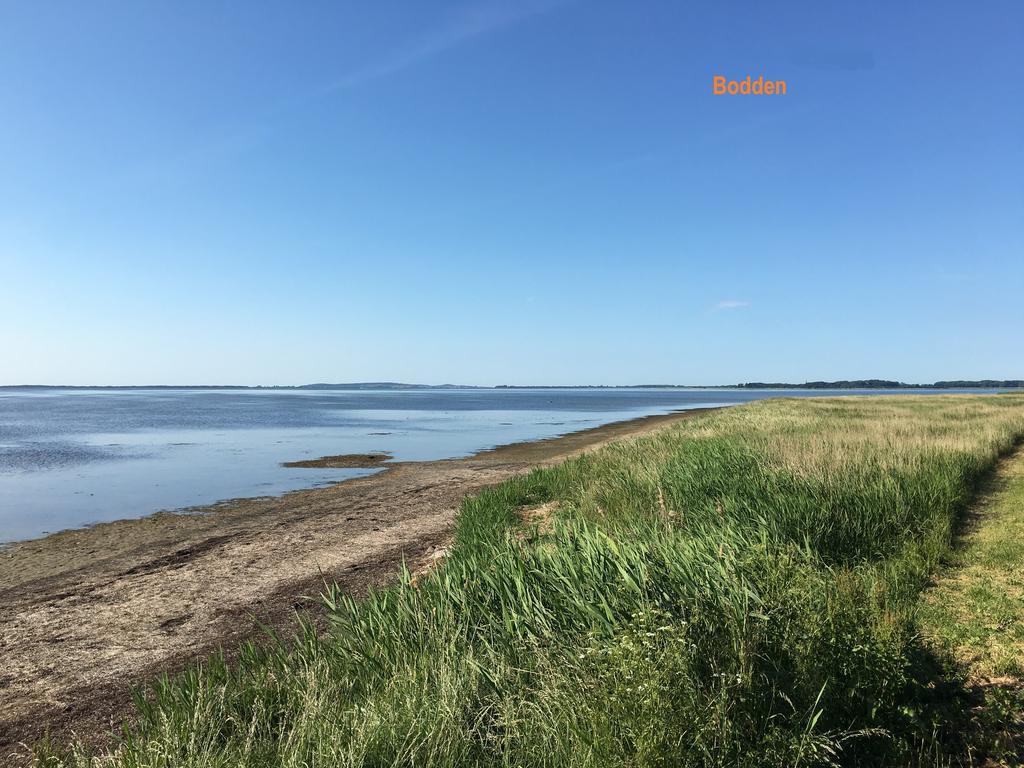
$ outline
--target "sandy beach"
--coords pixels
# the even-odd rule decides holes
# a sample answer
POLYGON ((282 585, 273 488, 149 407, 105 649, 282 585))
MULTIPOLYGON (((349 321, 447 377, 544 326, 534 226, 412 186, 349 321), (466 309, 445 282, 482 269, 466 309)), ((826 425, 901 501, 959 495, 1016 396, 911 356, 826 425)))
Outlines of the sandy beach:
POLYGON ((394 578, 403 559, 413 568, 422 566, 449 541, 460 501, 469 494, 534 467, 551 464, 617 439, 638 436, 708 409, 698 409, 614 423, 548 440, 504 446, 459 459, 385 464, 381 473, 322 488, 294 492, 284 496, 234 500, 184 514, 166 513, 58 533, 0 549, 0 693, 0 754, 6 755, 48 732, 89 737, 120 721, 127 713, 132 689, 162 672, 176 670, 220 647, 229 655, 245 640, 263 635, 260 624, 288 632, 297 610, 315 612, 323 581, 335 581, 355 595, 394 578))

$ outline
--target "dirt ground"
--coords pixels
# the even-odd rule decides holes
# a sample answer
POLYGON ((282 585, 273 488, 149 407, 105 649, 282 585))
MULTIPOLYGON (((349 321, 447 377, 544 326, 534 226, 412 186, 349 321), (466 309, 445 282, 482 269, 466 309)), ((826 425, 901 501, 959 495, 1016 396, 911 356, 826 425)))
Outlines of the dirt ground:
POLYGON ((281 497, 236 500, 214 505, 191 515, 163 513, 136 520, 124 520, 56 534, 0 549, 0 761, 48 732, 59 737, 71 731, 89 740, 98 740, 130 712, 131 690, 162 672, 176 670, 220 647, 229 654, 244 640, 264 635, 259 623, 288 631, 298 609, 313 609, 324 580, 336 581, 354 595, 393 579, 403 558, 411 564, 425 561, 450 538, 459 504, 464 497, 532 467, 550 464, 617 439, 643 434, 701 411, 694 410, 611 424, 549 440, 504 446, 463 459, 391 463, 380 473, 322 488, 294 492, 281 497))

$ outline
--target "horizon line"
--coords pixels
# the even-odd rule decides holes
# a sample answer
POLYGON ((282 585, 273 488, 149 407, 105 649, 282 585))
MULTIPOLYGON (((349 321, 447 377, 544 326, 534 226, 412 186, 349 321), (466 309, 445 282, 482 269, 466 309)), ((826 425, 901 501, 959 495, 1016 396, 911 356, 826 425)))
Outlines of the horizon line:
POLYGON ((744 382, 721 384, 637 383, 627 384, 465 384, 443 383, 439 384, 413 383, 392 381, 322 382, 299 384, 30 384, 0 384, 0 389, 199 389, 271 390, 373 388, 408 389, 598 389, 662 388, 701 389, 743 388, 928 388, 941 387, 958 388, 1024 388, 1024 379, 1000 379, 990 378, 968 379, 942 379, 929 383, 910 383, 894 379, 864 378, 865 379, 806 380, 802 382, 788 382, 752 380, 744 382))

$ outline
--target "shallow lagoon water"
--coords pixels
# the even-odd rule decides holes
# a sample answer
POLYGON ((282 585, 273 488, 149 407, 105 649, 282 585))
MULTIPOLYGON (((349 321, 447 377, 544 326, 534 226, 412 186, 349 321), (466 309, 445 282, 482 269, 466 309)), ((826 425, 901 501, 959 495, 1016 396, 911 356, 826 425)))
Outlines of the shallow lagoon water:
POLYGON ((740 403, 767 397, 850 394, 854 392, 648 389, 364 390, 48 390, 11 388, 0 390, 0 542, 24 539, 67 528, 208 504, 231 498, 274 495, 373 473, 380 470, 287 468, 281 462, 341 454, 388 451, 398 460, 428 460, 464 456, 496 445, 552 437, 620 420, 690 408, 740 403))

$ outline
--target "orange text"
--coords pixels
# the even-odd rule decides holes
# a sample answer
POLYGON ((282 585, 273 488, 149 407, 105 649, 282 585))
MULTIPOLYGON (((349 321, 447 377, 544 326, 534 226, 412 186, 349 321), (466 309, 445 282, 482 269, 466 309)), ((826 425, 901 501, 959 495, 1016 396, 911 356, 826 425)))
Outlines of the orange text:
POLYGON ((713 94, 718 95, 787 95, 787 82, 783 80, 765 80, 763 76, 759 77, 755 80, 748 76, 742 80, 729 80, 723 76, 715 75, 713 79, 713 94))

